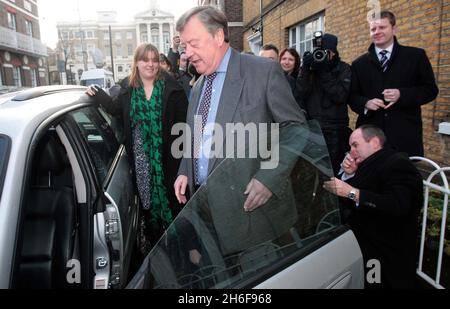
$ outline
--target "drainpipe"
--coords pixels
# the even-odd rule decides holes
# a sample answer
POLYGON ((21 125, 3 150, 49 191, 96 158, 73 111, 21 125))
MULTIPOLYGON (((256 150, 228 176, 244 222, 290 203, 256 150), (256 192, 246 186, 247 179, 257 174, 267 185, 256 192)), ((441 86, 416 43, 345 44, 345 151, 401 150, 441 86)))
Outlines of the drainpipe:
POLYGON ((263 5, 262 0, 260 0, 260 28, 261 42, 261 46, 264 46, 264 41, 263 24, 263 5))

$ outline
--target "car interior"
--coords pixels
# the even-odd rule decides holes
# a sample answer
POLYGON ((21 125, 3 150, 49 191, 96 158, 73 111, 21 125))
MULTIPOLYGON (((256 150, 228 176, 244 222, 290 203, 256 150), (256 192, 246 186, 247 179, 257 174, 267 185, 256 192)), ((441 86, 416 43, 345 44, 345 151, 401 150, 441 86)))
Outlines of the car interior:
POLYGON ((75 287, 67 283, 67 263, 78 255, 78 247, 76 234, 78 224, 75 192, 74 191, 72 171, 66 152, 55 131, 50 129, 40 141, 35 149, 31 169, 31 175, 28 188, 29 193, 24 195, 29 197, 25 202, 19 247, 20 254, 16 279, 16 287, 29 289, 37 288, 42 289, 75 287))

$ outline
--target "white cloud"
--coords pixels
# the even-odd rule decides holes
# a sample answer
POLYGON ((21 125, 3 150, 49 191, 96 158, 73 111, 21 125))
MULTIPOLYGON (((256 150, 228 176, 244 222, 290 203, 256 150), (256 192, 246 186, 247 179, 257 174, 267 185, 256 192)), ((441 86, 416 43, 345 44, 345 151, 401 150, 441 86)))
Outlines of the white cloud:
MULTIPOLYGON (((132 21, 135 15, 140 12, 144 11, 150 7, 151 0, 126 0, 124 1, 114 0, 40 0, 38 2, 40 20, 41 40, 43 43, 52 48, 55 48, 58 39, 57 34, 56 23, 62 21, 71 21, 86 20, 96 20, 97 16, 97 11, 116 11, 118 14, 117 18, 119 22, 123 22, 132 21)), ((160 9, 174 15, 176 19, 182 15, 186 11, 190 8, 197 6, 198 0, 159 0, 158 3, 160 9)))

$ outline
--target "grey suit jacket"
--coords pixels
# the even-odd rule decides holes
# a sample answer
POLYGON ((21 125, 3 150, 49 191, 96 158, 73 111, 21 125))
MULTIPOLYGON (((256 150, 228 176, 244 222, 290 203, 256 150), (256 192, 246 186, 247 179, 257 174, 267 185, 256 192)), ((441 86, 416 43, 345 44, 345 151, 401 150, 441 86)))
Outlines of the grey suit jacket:
MULTIPOLYGON (((278 168, 271 170, 260 170, 261 160, 255 159, 231 160, 226 160, 224 169, 223 158, 210 158, 208 175, 210 175, 221 165, 219 175, 211 178, 198 194, 207 193, 211 216, 224 254, 245 250, 262 242, 272 240, 280 236, 290 228, 298 219, 290 179, 290 172, 298 157, 291 151, 287 151, 282 154, 278 168), (245 198, 243 194, 251 178, 256 178, 274 193, 274 197, 267 204, 253 212, 250 225, 248 215, 243 212, 245 198), (235 241, 236 237, 241 238, 240 242, 235 241)), ((304 127, 305 136, 308 134, 307 125, 303 112, 297 104, 279 63, 263 58, 240 54, 233 50, 231 56, 220 100, 216 121, 224 130, 223 148, 228 138, 236 132, 226 130, 226 124, 241 123, 245 125, 252 123, 259 124, 279 123, 281 127, 294 123, 299 127, 304 127)), ((187 119, 188 124, 194 132, 194 119, 198 106, 204 82, 203 76, 193 88, 187 119)), ((194 172, 192 155, 182 159, 179 174, 188 177, 191 197, 194 193, 194 172)))
MULTIPOLYGON (((227 123, 241 123, 245 125, 250 123, 263 124, 279 123, 281 125, 294 122, 306 125, 305 116, 297 104, 279 63, 264 58, 241 54, 236 51, 232 50, 227 73, 220 100, 216 121, 225 130, 227 123)), ((187 116, 187 123, 193 133, 194 130, 194 118, 197 111, 205 79, 203 75, 192 89, 191 98, 187 116)), ((193 162, 191 154, 190 158, 183 158, 178 174, 188 176, 190 192, 193 193, 194 183, 193 162)), ((219 165, 223 158, 212 158, 209 163, 209 174, 219 165)), ((274 188, 268 179, 260 179, 270 189, 274 188)), ((228 136, 236 132, 224 132, 224 146, 228 136)))

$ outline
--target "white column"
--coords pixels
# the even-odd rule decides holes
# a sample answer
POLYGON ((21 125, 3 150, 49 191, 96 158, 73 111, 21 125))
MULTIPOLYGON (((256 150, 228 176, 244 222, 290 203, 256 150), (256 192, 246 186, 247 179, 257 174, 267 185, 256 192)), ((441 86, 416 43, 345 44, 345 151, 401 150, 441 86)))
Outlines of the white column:
POLYGON ((159 23, 159 40, 160 44, 159 49, 160 53, 165 53, 164 48, 163 31, 163 23, 159 23))
POLYGON ((170 34, 169 41, 170 39, 170 44, 171 46, 172 42, 174 35, 174 30, 175 32, 174 27, 175 27, 173 23, 170 23, 169 26, 170 30, 170 34))
POLYGON ((140 24, 139 22, 136 26, 136 38, 137 46, 138 46, 142 43, 141 40, 140 28, 140 24))
POLYGON ((147 25, 147 43, 152 43, 151 38, 151 25, 149 22, 147 25))

